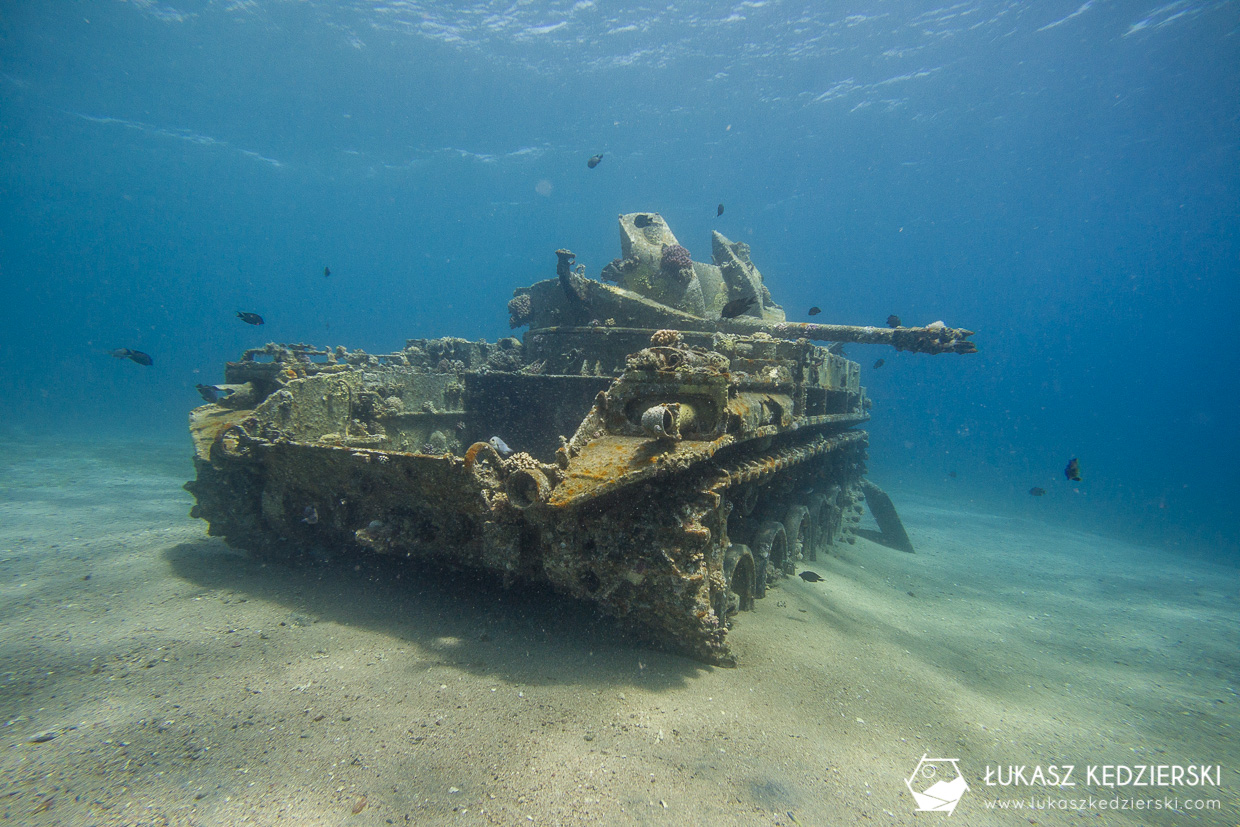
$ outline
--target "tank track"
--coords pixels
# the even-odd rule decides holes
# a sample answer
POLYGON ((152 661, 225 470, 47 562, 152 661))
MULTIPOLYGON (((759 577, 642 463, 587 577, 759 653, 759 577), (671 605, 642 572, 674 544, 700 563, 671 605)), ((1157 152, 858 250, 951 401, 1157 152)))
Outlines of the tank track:
POLYGON ((582 507, 574 520, 547 514, 542 520, 543 570, 553 584, 575 596, 598 603, 605 612, 644 629, 655 644, 716 665, 736 665, 725 639, 735 613, 752 609, 773 582, 795 571, 797 562, 817 559, 837 543, 853 541, 853 530, 860 519, 860 484, 865 468, 867 433, 849 431, 754 451, 752 442, 735 447, 744 454, 731 459, 716 456, 702 469, 673 482, 673 492, 661 483, 641 498, 611 498, 582 507))

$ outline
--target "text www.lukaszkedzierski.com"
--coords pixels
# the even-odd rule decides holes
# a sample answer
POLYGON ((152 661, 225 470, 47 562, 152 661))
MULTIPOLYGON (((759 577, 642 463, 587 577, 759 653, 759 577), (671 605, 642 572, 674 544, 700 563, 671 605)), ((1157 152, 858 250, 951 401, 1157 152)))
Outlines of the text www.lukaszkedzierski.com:
POLYGON ((1156 810, 1174 812, 1221 809, 1220 799, 1183 799, 1178 797, 1134 798, 1113 797, 1107 798, 1090 796, 1082 798, 1064 798, 1036 797, 1005 799, 993 799, 985 801, 985 808, 995 810, 1052 810, 1075 811, 1100 810, 1156 810))

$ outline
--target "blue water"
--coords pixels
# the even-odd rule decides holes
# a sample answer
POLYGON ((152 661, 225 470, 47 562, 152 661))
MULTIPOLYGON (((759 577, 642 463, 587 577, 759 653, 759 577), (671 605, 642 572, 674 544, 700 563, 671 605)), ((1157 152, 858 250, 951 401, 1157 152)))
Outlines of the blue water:
POLYGON ((271 339, 395 351, 411 336, 503 337, 512 289, 553 274, 556 247, 571 247, 593 276, 618 253, 617 213, 658 210, 697 259, 709 260, 709 230, 748 242, 774 296, 796 321, 817 304, 823 321, 880 325, 890 312, 915 325, 939 320, 976 330, 979 355, 931 357, 853 346, 872 398, 871 474, 882 483, 1214 557, 1239 555, 1233 504, 1240 495, 1236 326, 1240 311, 1240 1, 878 2, 477 3, 129 1, 0 5, 0 272, 5 300, 0 435, 151 440, 182 434, 196 383, 220 381, 223 362, 271 339), (151 353, 150 369, 107 355, 118 346, 151 353), (1079 456, 1085 479, 1069 485, 1061 471, 1069 456, 1079 456), (264 314, 263 329, 239 323, 237 309, 264 314))

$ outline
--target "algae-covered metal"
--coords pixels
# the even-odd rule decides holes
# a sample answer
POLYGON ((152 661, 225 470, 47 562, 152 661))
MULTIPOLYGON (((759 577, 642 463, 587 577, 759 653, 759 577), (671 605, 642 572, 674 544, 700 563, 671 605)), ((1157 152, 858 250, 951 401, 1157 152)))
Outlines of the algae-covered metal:
MULTIPOLYGON (((253 553, 284 556, 376 552, 498 572, 506 581, 540 580, 595 604, 661 645, 718 665, 733 663, 725 637, 736 613, 751 609, 772 582, 854 536, 865 494, 866 433, 856 427, 870 416, 857 364, 810 341, 876 341, 923 352, 972 352, 968 331, 943 327, 885 329, 786 323, 745 247, 714 234, 714 264, 694 263, 655 212, 620 217, 623 256, 603 270, 619 287, 587 279, 569 251, 560 251, 556 277, 517 291, 509 305, 512 326, 529 326, 522 341, 412 340, 399 352, 382 355, 272 343, 226 365, 223 397, 191 413, 198 479, 186 485, 198 501, 192 513, 209 521, 211 533, 253 553), (720 318, 722 309, 746 305, 738 318, 720 318)), ((899 523, 887 499, 884 517, 899 523)))

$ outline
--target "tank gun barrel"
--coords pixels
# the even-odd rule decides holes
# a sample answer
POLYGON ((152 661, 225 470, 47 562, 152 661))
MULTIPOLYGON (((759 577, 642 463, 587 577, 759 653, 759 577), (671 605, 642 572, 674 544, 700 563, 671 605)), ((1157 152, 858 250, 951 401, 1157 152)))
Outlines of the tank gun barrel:
POLYGON ((713 323, 720 332, 743 334, 747 335, 762 331, 776 338, 867 344, 884 344, 893 346, 898 350, 929 354, 948 353, 966 354, 978 352, 975 344, 967 339, 975 332, 961 328, 950 328, 939 321, 923 327, 878 328, 880 327, 786 322, 771 322, 743 318, 721 319, 713 323))

